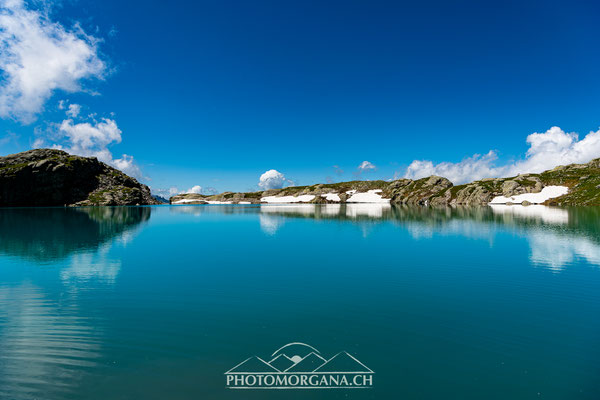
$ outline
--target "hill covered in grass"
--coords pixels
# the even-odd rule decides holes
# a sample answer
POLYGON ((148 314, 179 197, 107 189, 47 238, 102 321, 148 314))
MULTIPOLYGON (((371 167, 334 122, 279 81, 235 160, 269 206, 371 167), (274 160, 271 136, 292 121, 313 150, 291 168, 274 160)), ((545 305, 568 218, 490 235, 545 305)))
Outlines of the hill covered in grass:
POLYGON ((151 195, 149 188, 120 171, 96 159, 71 155, 64 151, 52 149, 36 149, 3 157, 0 157, 0 206, 60 206, 121 205, 138 205, 159 204, 151 195))
POLYGON ((171 204, 256 204, 268 202, 289 202, 322 204, 331 203, 362 202, 352 198, 357 194, 364 193, 379 197, 381 202, 389 202, 395 204, 420 205, 483 205, 489 203, 498 196, 509 198, 520 195, 540 192, 547 187, 559 186, 568 188, 567 194, 545 200, 542 204, 553 205, 600 205, 600 158, 587 163, 562 166, 537 174, 523 174, 513 177, 484 179, 461 185, 454 185, 444 177, 432 176, 416 180, 404 179, 389 181, 353 181, 337 183, 287 187, 287 188, 245 193, 227 192, 215 195, 189 194, 181 194, 170 198, 171 204))

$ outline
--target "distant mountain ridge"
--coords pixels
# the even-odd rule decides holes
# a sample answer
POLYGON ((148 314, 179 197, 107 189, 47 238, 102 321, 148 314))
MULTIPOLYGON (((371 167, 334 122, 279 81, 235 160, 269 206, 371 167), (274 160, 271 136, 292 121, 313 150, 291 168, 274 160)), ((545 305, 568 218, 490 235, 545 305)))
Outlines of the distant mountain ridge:
POLYGON ((484 205, 490 203, 495 197, 502 196, 509 198, 519 195, 539 193, 545 188, 553 186, 562 186, 568 188, 568 193, 545 200, 542 205, 600 205, 600 158, 585 164, 573 164, 562 166, 537 174, 524 174, 507 178, 488 178, 461 185, 454 185, 447 179, 436 175, 416 180, 400 179, 389 181, 355 181, 327 184, 317 184, 309 186, 295 186, 279 189, 245 193, 225 192, 217 195, 181 194, 170 198, 170 204, 258 204, 277 201, 303 203, 324 204, 353 202, 353 196, 358 193, 364 193, 381 202, 387 201, 393 204, 422 205, 484 205))

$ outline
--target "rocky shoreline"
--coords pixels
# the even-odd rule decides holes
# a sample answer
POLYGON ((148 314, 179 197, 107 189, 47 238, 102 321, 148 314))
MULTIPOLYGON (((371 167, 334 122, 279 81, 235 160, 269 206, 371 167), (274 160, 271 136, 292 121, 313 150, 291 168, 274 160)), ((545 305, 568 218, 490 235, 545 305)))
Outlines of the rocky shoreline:
POLYGON ((503 204, 538 204, 568 206, 600 205, 600 159, 596 159, 586 164, 573 164, 559 167, 537 174, 524 174, 508 178, 490 178, 455 186, 448 179, 438 176, 432 176, 416 180, 404 179, 389 181, 354 181, 331 184, 319 184, 308 186, 298 186, 247 193, 225 192, 217 195, 181 194, 170 198, 170 204, 252 204, 275 203, 333 204, 346 203, 384 203, 427 206, 484 205, 497 202, 497 198, 504 198, 503 204), (356 199, 360 193, 367 201, 356 199), (544 192, 548 192, 550 196, 543 196, 544 192), (529 194, 542 194, 535 196, 526 196, 529 194))
MULTIPOLYGON (((246 193, 226 192, 214 195, 182 194, 171 197, 168 203, 176 205, 203 204, 236 204, 295 203, 312 204, 379 203, 404 205, 441 206, 503 204, 538 204, 568 206, 600 205, 600 158, 585 164, 573 164, 559 167, 537 174, 524 174, 508 178, 490 178, 455 186, 445 177, 433 176, 415 180, 401 179, 389 181, 354 181, 291 187, 246 193)), ((150 189, 122 172, 96 159, 71 155, 64 151, 52 149, 36 149, 0 158, 0 207, 23 206, 88 206, 151 205, 165 203, 150 193, 150 189)))

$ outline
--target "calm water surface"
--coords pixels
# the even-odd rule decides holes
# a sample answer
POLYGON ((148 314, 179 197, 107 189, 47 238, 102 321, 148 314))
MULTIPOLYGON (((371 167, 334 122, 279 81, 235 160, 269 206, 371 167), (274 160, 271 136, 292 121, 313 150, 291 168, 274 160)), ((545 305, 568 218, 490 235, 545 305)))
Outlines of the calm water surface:
POLYGON ((262 398, 481 399, 600 399, 600 208, 551 209, 537 206, 454 209, 397 208, 379 205, 271 206, 176 206, 62 209, 0 209, 0 399, 255 399, 262 398), (375 371, 372 390, 236 391, 225 388, 225 372, 253 354, 266 358, 284 344, 297 341, 311 344, 328 357, 344 349, 375 371))

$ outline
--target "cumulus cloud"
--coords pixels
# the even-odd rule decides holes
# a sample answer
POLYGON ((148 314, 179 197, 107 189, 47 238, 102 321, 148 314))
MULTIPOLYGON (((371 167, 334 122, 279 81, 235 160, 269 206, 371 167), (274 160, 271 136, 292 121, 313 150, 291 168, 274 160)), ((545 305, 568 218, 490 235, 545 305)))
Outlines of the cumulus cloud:
POLYGON ((171 197, 181 193, 181 191, 176 187, 173 186, 167 189, 150 187, 152 194, 160 196, 166 199, 168 199, 171 197))
POLYGON ((358 177, 364 172, 372 172, 376 170, 377 169, 375 165, 374 164, 370 162, 365 160, 358 166, 356 170, 353 174, 357 177, 358 177))
POLYGON ((81 110, 81 106, 77 104, 70 104, 66 113, 69 117, 75 118, 79 115, 81 110))
POLYGON ((52 22, 44 11, 32 10, 28 9, 23 0, 0 0, 0 62, 1 78, 0 87, 0 117, 16 119, 26 123, 32 122, 55 91, 60 90, 72 93, 83 90, 81 85, 83 80, 91 78, 102 78, 106 70, 106 63, 99 58, 97 46, 98 39, 88 35, 77 25, 70 30, 60 24, 52 22))
POLYGON ((476 154, 457 163, 444 162, 436 164, 427 160, 415 160, 408 167, 404 177, 414 179, 435 175, 443 176, 458 184, 485 178, 494 177, 514 176, 523 173, 538 173, 562 165, 573 163, 585 163, 600 156, 600 130, 590 132, 581 140, 577 133, 568 133, 555 126, 542 133, 534 133, 529 135, 526 140, 529 146, 524 158, 515 162, 503 165, 497 165, 497 153, 492 150, 483 155, 476 154))
POLYGON ((103 151, 108 144, 121 142, 121 131, 113 119, 104 118, 99 122, 94 121, 93 123, 88 122, 76 123, 71 119, 64 120, 60 125, 59 131, 66 135, 72 144, 72 148, 81 153, 89 150, 96 151, 103 151))
POLYGON ((464 159, 458 163, 443 162, 435 165, 432 161, 424 160, 414 160, 408 167, 404 177, 412 179, 418 179, 433 175, 437 175, 445 177, 454 183, 457 184, 494 176, 499 176, 500 172, 493 165, 497 158, 496 154, 493 150, 484 155, 476 154, 470 157, 464 159))
POLYGON ((201 186, 197 185, 194 186, 186 191, 186 193, 188 193, 201 194, 203 189, 201 186))
MULTIPOLYGON (((38 10, 29 9, 23 0, 0 0, 0 117, 17 119, 25 123, 32 122, 43 109, 45 104, 56 91, 74 92, 83 91, 82 82, 90 78, 103 78, 106 70, 106 63, 99 58, 97 46, 99 39, 86 34, 78 24, 71 29, 50 20, 46 9, 38 10)), ((58 124, 50 124, 51 128, 40 137, 38 128, 36 128, 38 136, 32 147, 50 147, 63 149, 73 154, 85 156, 93 156, 139 179, 144 177, 131 155, 124 154, 119 158, 114 158, 109 148, 110 145, 121 142, 121 131, 114 120, 106 118, 96 121, 93 113, 88 117, 92 121, 75 123, 74 119, 80 116, 81 106, 77 104, 69 104, 68 100, 60 100, 57 107, 65 112, 69 118, 58 124)))
POLYGON ((260 176, 258 186, 264 190, 273 189, 279 189, 283 187, 288 184, 293 184, 293 182, 289 180, 281 173, 276 170, 272 169, 267 171, 260 176))
POLYGON ((170 187, 168 190, 169 195, 172 196, 173 196, 180 193, 177 187, 170 187))
POLYGON ((76 123, 71 119, 67 119, 58 124, 54 124, 45 136, 37 138, 34 143, 34 147, 50 147, 58 149, 62 149, 72 154, 89 157, 96 157, 100 160, 120 170, 129 175, 139 179, 143 178, 142 172, 134 160, 133 156, 124 154, 119 158, 114 158, 109 148, 110 145, 121 142, 121 136, 122 132, 118 127, 115 120, 104 118, 99 121, 84 122, 76 123))
POLYGON ((368 161, 364 161, 358 166, 358 170, 361 171, 375 170, 376 168, 376 166, 370 162, 368 161))

